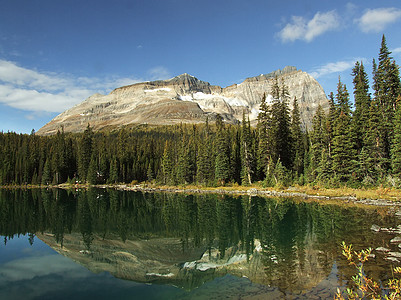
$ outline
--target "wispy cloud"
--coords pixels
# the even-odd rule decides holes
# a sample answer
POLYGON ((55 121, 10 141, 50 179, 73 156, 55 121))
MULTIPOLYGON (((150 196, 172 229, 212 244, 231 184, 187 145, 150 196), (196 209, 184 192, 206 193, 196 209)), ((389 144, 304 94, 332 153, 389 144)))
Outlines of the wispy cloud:
POLYGON ((357 58, 350 60, 346 60, 334 62, 331 62, 316 68, 311 72, 310 73, 315 79, 331 74, 336 73, 340 73, 349 70, 354 67, 356 61, 365 61, 365 59, 361 58, 357 58))
POLYGON ((317 12, 312 19, 308 20, 301 16, 292 16, 292 21, 286 25, 278 34, 282 42, 291 42, 297 40, 303 40, 307 42, 311 42, 312 40, 328 31, 337 29, 340 25, 340 18, 335 10, 325 12, 317 12))
POLYGON ((161 66, 158 66, 153 68, 148 71, 148 75, 150 78, 150 80, 163 80, 167 79, 171 77, 170 73, 165 67, 161 66))
MULTIPOLYGON (((15 62, 4 60, 0 60, 0 103, 19 109, 35 112, 61 112, 81 102, 94 93, 108 93, 113 89, 122 86, 144 81, 143 79, 112 76, 106 78, 88 77, 75 77, 69 74, 60 74, 47 72, 43 72, 22 67, 15 62)), ((150 70, 148 75, 150 79, 163 79, 170 74, 167 69, 163 67, 159 67, 150 70)))
POLYGON ((401 47, 397 47, 399 48, 392 49, 391 52, 396 55, 400 54, 401 52, 401 47))
POLYGON ((23 258, 7 262, 3 266, 0 276, 2 282, 7 282, 21 280, 32 279, 38 276, 45 276, 50 274, 55 275, 53 274, 78 273, 74 276, 85 277, 89 275, 85 274, 80 275, 78 271, 82 271, 82 267, 78 265, 74 264, 69 260, 64 257, 57 254, 52 254, 54 255, 49 255, 37 257, 36 256, 23 258), (48 267, 51 265, 51 268, 48 267))
POLYGON ((373 32, 380 32, 384 30, 386 26, 397 21, 401 18, 401 9, 395 8, 379 8, 375 9, 369 9, 365 11, 363 15, 359 18, 355 20, 361 30, 366 33, 373 32))

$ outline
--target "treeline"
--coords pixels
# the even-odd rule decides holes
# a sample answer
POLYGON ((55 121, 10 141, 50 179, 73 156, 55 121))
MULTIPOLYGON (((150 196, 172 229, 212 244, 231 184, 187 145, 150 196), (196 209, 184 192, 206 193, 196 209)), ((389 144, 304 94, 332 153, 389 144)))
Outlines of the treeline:
POLYGON ((353 109, 347 87, 339 80, 336 93, 329 94, 329 112, 318 107, 310 129, 302 130, 297 99, 290 99, 287 86, 276 78, 271 92, 272 105, 267 105, 265 95, 262 100, 256 128, 252 128, 245 112, 239 125, 226 125, 218 115, 214 124, 190 125, 161 126, 157 127, 140 126, 134 129, 124 129, 114 132, 93 132, 89 125, 82 134, 74 134, 59 132, 54 136, 46 137, 9 133, 0 133, 0 184, 54 184, 68 182, 87 182, 91 184, 154 181, 160 184, 195 184, 211 186, 233 183, 244 185, 260 182, 267 186, 283 186, 295 183, 302 184, 316 183, 331 186, 346 184, 354 187, 382 185, 398 186, 401 182, 401 107, 401 86, 398 66, 393 59, 383 36, 378 61, 373 60, 373 96, 370 92, 369 80, 362 62, 357 62, 353 70, 354 95, 355 103, 353 109), (289 101, 293 101, 293 111, 289 109, 289 101))

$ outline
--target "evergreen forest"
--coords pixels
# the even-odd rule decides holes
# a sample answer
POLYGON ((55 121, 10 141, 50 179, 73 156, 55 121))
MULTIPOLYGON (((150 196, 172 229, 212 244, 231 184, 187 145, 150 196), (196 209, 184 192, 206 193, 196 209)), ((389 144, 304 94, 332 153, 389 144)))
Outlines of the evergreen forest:
POLYGON ((339 79, 336 92, 329 95, 329 111, 324 111, 320 106, 316 111, 311 128, 302 128, 297 99, 290 99, 288 87, 276 78, 271 91, 266 91, 273 96, 273 105, 266 105, 266 94, 262 99, 256 127, 252 127, 244 111, 242 121, 235 125, 225 124, 219 115, 215 121, 197 125, 150 126, 145 125, 108 132, 94 132, 89 124, 83 133, 65 133, 62 129, 54 136, 37 136, 33 130, 31 134, 0 133, 0 185, 8 185, 76 183, 102 184, 148 182, 166 185, 177 185, 194 184, 202 186, 241 185, 259 184, 279 187, 293 185, 317 184, 329 187, 345 185, 350 187, 401 186, 401 87, 399 69, 387 46, 385 36, 383 36, 377 61, 373 59, 372 84, 362 62, 356 62, 352 71, 354 101, 352 105, 348 88, 339 79), (291 101, 293 109, 288 108, 291 101))

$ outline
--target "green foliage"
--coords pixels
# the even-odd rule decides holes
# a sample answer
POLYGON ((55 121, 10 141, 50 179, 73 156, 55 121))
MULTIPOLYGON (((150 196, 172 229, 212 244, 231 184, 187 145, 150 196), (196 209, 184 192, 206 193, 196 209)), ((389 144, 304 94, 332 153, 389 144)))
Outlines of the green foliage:
POLYGON ((216 156, 215 161, 215 179, 217 183, 223 185, 230 181, 230 152, 227 132, 223 122, 221 116, 218 116, 216 120, 216 126, 217 128, 215 146, 215 152, 216 156))
POLYGON ((362 62, 356 62, 355 66, 352 73, 354 77, 353 81, 354 85, 354 91, 355 109, 353 113, 352 121, 354 133, 356 137, 356 146, 359 153, 363 147, 367 144, 367 137, 369 116, 370 104, 371 102, 369 90, 369 84, 368 77, 365 71, 364 66, 362 62))
POLYGON ((296 100, 296 96, 293 101, 293 105, 291 125, 290 130, 291 128, 291 136, 293 144, 293 169, 296 175, 301 175, 304 171, 304 157, 305 153, 304 136, 302 132, 301 125, 301 120, 299 108, 297 98, 296 100))
POLYGON ((82 181, 85 181, 88 173, 88 170, 91 159, 92 154, 93 132, 89 124, 84 132, 79 145, 78 167, 78 172, 79 176, 82 181))
POLYGON ((259 110, 257 127, 259 139, 258 144, 257 172, 259 177, 265 177, 265 170, 271 156, 270 151, 271 147, 269 139, 269 133, 271 126, 271 117, 270 106, 267 105, 266 100, 266 93, 264 93, 261 102, 259 110))
POLYGON ((399 178, 401 178, 401 96, 399 96, 398 99, 396 108, 395 119, 394 134, 394 138, 391 149, 392 165, 392 170, 393 174, 399 178))
POLYGON ((254 162, 255 155, 253 152, 252 138, 251 133, 251 128, 249 118, 247 123, 245 116, 245 110, 243 113, 243 117, 241 129, 241 152, 240 156, 241 162, 241 181, 244 185, 248 184, 252 184, 252 178, 254 173, 254 169, 255 161, 254 162))
POLYGON ((42 184, 46 185, 50 184, 52 179, 51 177, 51 173, 50 164, 49 160, 46 160, 43 171, 42 180, 42 184))

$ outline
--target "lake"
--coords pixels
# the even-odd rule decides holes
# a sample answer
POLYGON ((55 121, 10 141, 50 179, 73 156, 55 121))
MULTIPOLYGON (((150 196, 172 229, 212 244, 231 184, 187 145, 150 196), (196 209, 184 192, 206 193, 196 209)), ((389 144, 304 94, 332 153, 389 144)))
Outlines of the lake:
MULTIPOLYGON (((395 227, 401 223, 391 208, 338 203, 244 196, 171 194, 167 193, 145 193, 99 189, 82 190, 40 189, 18 190, 0 190, 0 299, 222 299, 332 299, 337 287, 346 288, 356 271, 341 256, 341 241, 352 243, 356 249, 387 247, 395 251, 399 245, 389 243, 395 234, 371 231, 372 223, 386 228, 395 227)), ((391 275, 392 264, 382 255, 373 251, 377 256, 366 264, 366 273, 377 280, 387 280, 391 275)))

